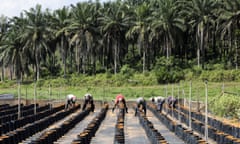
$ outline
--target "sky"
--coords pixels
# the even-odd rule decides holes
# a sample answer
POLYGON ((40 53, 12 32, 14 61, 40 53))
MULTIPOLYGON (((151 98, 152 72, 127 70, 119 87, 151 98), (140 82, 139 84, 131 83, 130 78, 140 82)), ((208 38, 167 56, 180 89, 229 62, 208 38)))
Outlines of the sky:
MULTIPOLYGON (((87 0, 1 0, 0 3, 0 16, 2 15, 6 16, 10 18, 14 16, 20 16, 20 13, 24 11, 22 10, 26 10, 28 11, 31 7, 35 8, 36 4, 41 4, 42 6, 42 10, 44 10, 47 8, 48 8, 52 11, 56 9, 61 8, 64 6, 70 6, 71 4, 75 4, 78 2, 89 1, 87 0)), ((100 2, 103 1, 108 1, 106 0, 100 0, 100 2)), ((92 0, 93 2, 95 1, 93 0, 92 0)))

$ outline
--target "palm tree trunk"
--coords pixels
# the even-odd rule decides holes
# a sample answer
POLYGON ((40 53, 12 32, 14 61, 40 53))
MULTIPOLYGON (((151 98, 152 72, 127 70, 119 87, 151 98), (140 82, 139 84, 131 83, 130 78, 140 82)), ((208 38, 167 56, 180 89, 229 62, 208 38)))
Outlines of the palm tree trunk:
POLYGON ((62 56, 64 68, 64 79, 66 76, 66 52, 64 46, 64 42, 63 38, 65 37, 61 36, 61 42, 62 56))
POLYGON ((237 41, 236 37, 234 41, 235 49, 235 67, 237 71, 238 69, 238 52, 237 47, 238 49, 237 41))
POLYGON ((13 75, 15 70, 13 65, 9 67, 10 71, 10 80, 13 80, 14 76, 15 75, 13 75))
POLYGON ((145 72, 145 66, 146 64, 145 65, 146 61, 145 63, 146 59, 146 54, 145 49, 144 47, 143 56, 143 75, 145 72))
POLYGON ((1 81, 4 81, 4 68, 3 59, 1 62, 1 71, 2 69, 1 81))
POLYGON ((168 45, 169 41, 167 36, 165 36, 166 52, 167 58, 168 60, 169 58, 169 43, 168 45))
POLYGON ((202 66, 203 70, 204 68, 204 55, 203 57, 204 53, 204 36, 203 38, 204 34, 203 30, 204 32, 204 27, 202 26, 200 33, 200 37, 201 35, 200 40, 200 46, 202 57, 202 62, 201 60, 202 66))
POLYGON ((37 53, 35 57, 36 57, 36 66, 37 78, 37 82, 39 80, 40 76, 40 66, 39 61, 37 53))
POLYGON ((78 49, 78 41, 76 41, 76 56, 74 57, 76 57, 77 71, 78 75, 80 72, 80 61, 78 49))

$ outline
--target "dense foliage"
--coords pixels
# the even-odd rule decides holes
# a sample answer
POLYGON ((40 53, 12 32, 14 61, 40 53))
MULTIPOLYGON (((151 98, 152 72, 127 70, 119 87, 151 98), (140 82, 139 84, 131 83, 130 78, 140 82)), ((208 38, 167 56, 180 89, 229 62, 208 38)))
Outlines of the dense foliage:
MULTIPOLYGON (((24 11, 17 17, 8 18, 2 15, 0 19, 0 52, 1 80, 7 77, 11 79, 19 79, 38 80, 41 78, 62 76, 67 77, 72 74, 81 74, 93 75, 103 73, 122 73, 127 77, 131 76, 134 72, 141 73, 146 73, 154 71, 158 83, 176 82, 186 78, 185 70, 187 69, 187 75, 191 77, 191 71, 198 71, 215 69, 210 66, 219 64, 220 68, 213 81, 221 80, 228 76, 221 72, 221 70, 227 70, 238 69, 239 61, 239 14, 240 0, 225 1, 219 0, 194 0, 190 1, 186 0, 177 1, 173 0, 117 0, 102 3, 98 1, 81 2, 74 5, 66 6, 60 9, 52 11, 41 9, 41 5, 36 5, 36 7, 24 11)), ((208 73, 203 73, 203 78, 207 77, 208 73)), ((231 79, 235 79, 234 75, 231 79)))

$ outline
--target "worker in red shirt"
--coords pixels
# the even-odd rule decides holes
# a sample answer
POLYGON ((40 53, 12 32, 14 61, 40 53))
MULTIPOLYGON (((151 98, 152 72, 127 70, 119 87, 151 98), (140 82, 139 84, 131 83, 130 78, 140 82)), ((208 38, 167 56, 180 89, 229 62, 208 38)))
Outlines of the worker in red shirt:
POLYGON ((122 102, 124 106, 124 108, 126 112, 127 113, 128 113, 128 109, 126 105, 126 101, 124 96, 122 94, 118 94, 115 99, 115 101, 114 105, 112 109, 112 112, 114 112, 114 109, 117 107, 115 106, 119 106, 117 105, 122 102))

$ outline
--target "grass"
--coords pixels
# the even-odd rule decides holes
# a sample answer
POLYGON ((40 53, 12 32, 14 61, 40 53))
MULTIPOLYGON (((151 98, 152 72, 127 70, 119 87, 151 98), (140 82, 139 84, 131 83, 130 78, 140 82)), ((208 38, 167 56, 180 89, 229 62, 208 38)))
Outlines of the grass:
MULTIPOLYGON (((135 86, 116 86, 108 84, 98 85, 73 86, 71 86, 66 84, 55 87, 45 86, 36 86, 36 93, 37 99, 64 99, 66 95, 70 93, 75 94, 79 98, 83 98, 85 93, 91 93, 94 97, 94 99, 103 100, 109 100, 114 99, 116 94, 121 93, 126 96, 127 99, 134 99, 138 97, 142 96, 148 99, 153 96, 159 96, 159 95, 163 96, 172 95, 172 94, 176 96, 180 94, 179 98, 189 98, 190 94, 190 85, 191 85, 190 81, 185 81, 178 84, 157 85, 149 86, 143 86, 139 85, 135 86)), ((208 96, 210 100, 221 95, 222 89, 224 84, 224 91, 238 94, 240 90, 238 82, 230 82, 220 83, 210 82, 206 85, 204 82, 197 81, 193 81, 191 89, 192 93, 191 95, 193 100, 198 100, 196 99, 205 100, 206 86, 207 86, 208 92, 208 96)), ((20 86, 15 84, 10 86, 0 86, 0 94, 9 93, 14 94, 15 97, 17 97, 20 91, 22 98, 33 99, 35 91, 34 84, 22 85, 20 86)))
POLYGON ((95 100, 100 100, 109 101, 113 100, 118 93, 122 93, 126 97, 127 101, 130 100, 134 100, 138 97, 142 96, 148 99, 154 96, 162 96, 166 97, 170 95, 178 96, 181 98, 190 99, 190 87, 191 89, 191 100, 199 100, 204 102, 206 97, 206 91, 207 89, 209 110, 214 114, 216 114, 222 117, 236 117, 240 116, 239 110, 240 100, 239 93, 240 91, 239 82, 226 82, 222 83, 218 82, 210 82, 206 83, 202 81, 192 81, 192 83, 189 81, 182 81, 177 84, 168 84, 144 86, 139 84, 133 85, 128 84, 130 83, 124 83, 123 85, 119 85, 118 80, 114 83, 110 83, 102 81, 90 83, 89 81, 81 82, 73 84, 59 80, 55 80, 48 82, 50 81, 39 82, 36 86, 36 92, 35 89, 35 84, 31 83, 19 85, 13 82, 0 83, 0 94, 8 93, 12 94, 17 98, 19 92, 22 99, 34 99, 35 93, 37 99, 44 99, 48 100, 57 99, 65 99, 67 94, 73 94, 77 96, 77 98, 83 98, 85 93, 91 93, 95 100), (224 94, 222 93, 224 90, 224 94))

